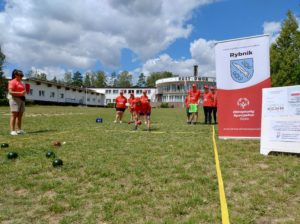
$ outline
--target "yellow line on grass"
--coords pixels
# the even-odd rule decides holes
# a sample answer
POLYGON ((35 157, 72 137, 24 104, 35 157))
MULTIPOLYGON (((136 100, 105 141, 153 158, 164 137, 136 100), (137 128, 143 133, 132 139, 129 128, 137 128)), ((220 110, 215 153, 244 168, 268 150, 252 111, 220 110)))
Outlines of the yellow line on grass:
POLYGON ((222 220, 222 224, 229 224, 229 217, 227 205, 224 188, 221 171, 220 164, 219 160, 217 147, 215 139, 215 131, 214 126, 212 126, 213 136, 213 144, 214 148, 215 160, 217 176, 218 181, 219 193, 221 208, 222 220))

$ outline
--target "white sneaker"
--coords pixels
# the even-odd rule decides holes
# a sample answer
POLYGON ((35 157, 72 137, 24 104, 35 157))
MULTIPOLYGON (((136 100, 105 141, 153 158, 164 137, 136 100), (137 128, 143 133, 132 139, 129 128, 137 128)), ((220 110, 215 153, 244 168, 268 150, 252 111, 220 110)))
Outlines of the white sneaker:
POLYGON ((10 135, 15 136, 19 135, 18 134, 16 131, 12 131, 11 130, 10 135))
POLYGON ((144 124, 147 125, 147 121, 145 121, 144 124))
POLYGON ((114 123, 118 122, 116 121, 115 119, 114 123))
POLYGON ((122 124, 122 121, 118 122, 121 124, 122 124))
POLYGON ((25 131, 21 130, 19 130, 18 129, 17 134, 25 134, 25 131))

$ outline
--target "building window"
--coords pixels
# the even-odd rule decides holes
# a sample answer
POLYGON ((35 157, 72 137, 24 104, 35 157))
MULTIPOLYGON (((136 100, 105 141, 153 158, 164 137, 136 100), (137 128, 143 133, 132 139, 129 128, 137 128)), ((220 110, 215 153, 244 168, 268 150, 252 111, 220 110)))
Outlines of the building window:
POLYGON ((134 93, 134 90, 128 90, 129 95, 130 93, 134 93))
POLYGON ((118 94, 119 90, 113 90, 113 94, 118 94))
POLYGON ((32 95, 33 95, 33 89, 30 89, 29 93, 27 94, 32 95))
POLYGON ((50 98, 54 98, 55 96, 55 92, 51 92, 50 94, 50 98))
POLYGON ((90 98, 87 98, 88 103, 90 100, 90 98))
POLYGON ((44 90, 39 90, 39 96, 44 96, 45 92, 44 94, 44 90))
POLYGON ((92 100, 94 103, 96 99, 94 98, 92 100))
POLYGON ((142 94, 142 90, 136 90, 136 94, 142 94))
POLYGON ((107 94, 111 94, 111 90, 106 90, 105 93, 107 94))
POLYGON ((124 94, 126 94, 127 90, 123 90, 124 94))
POLYGON ((62 92, 60 95, 60 98, 64 98, 64 94, 62 92))
POLYGON ((147 93, 150 94, 151 94, 151 90, 148 90, 147 93))

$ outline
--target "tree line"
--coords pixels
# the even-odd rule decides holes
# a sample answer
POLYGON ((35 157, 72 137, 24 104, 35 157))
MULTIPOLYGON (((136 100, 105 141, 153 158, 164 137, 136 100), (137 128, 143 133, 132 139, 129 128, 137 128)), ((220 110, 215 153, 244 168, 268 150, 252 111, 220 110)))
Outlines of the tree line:
MULTIPOLYGON (((281 31, 275 42, 270 45, 270 69, 272 86, 279 86, 300 85, 300 38, 299 25, 296 18, 290 10, 287 13, 287 18, 282 22, 281 31)), ((74 72, 65 72, 63 80, 59 80, 55 77, 50 81, 59 82, 64 82, 64 83, 76 86, 101 88, 102 87, 119 87, 123 88, 134 87, 155 87, 155 81, 162 78, 166 78, 175 76, 171 72, 165 71, 151 73, 147 78, 142 72, 139 76, 137 82, 134 86, 132 82, 133 77, 128 71, 124 71, 119 74, 113 73, 109 76, 106 75, 104 71, 87 72, 83 75, 78 71, 74 72)), ((0 47, 0 98, 5 98, 7 90, 7 80, 5 79, 3 71, 6 58, 0 47)), ((47 80, 47 74, 31 70, 28 72, 27 77, 31 77, 40 79, 47 80)))
MULTIPOLYGON (((162 72, 158 72, 152 73, 147 77, 142 73, 139 75, 137 83, 133 85, 133 76, 128 71, 124 71, 119 74, 113 72, 110 76, 106 75, 104 71, 90 71, 83 74, 78 71, 74 72, 65 72, 63 79, 57 79, 55 76, 51 81, 59 83, 63 83, 75 86, 95 88, 112 87, 128 88, 133 87, 155 87, 156 80, 163 78, 171 77, 176 76, 169 72, 166 71, 162 72)), ((26 75, 26 77, 31 78, 35 78, 43 80, 47 80, 47 74, 33 70, 30 70, 26 75)))

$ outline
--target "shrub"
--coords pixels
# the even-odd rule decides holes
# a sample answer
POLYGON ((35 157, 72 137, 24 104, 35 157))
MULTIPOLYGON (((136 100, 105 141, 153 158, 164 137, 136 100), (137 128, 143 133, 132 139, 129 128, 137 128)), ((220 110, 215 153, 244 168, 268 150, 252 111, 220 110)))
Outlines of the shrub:
POLYGON ((115 107, 115 103, 109 103, 105 106, 108 108, 114 108, 115 107))
POLYGON ((169 108, 169 104, 167 103, 161 103, 160 107, 163 108, 169 108))

